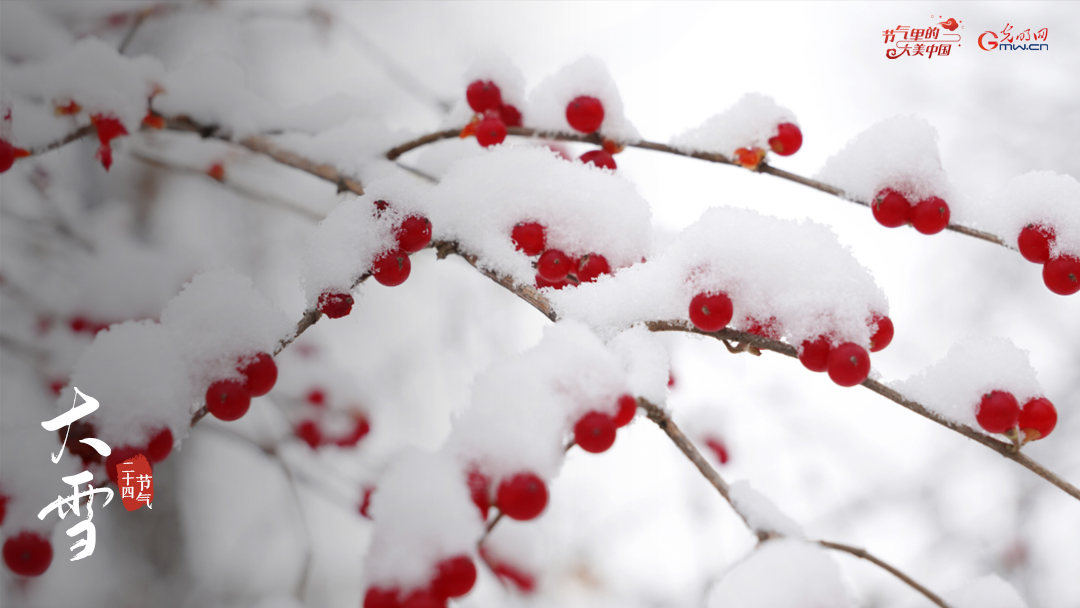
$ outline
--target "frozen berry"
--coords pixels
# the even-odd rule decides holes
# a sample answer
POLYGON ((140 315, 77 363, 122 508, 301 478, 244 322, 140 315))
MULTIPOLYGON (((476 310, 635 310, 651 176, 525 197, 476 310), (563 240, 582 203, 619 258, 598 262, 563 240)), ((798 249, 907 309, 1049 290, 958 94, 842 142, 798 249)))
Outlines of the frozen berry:
POLYGON ((950 211, 946 202, 938 197, 932 197, 919 202, 913 207, 911 213, 911 224, 920 233, 929 235, 941 232, 949 225, 950 211))
POLYGON ((724 443, 718 439, 710 437, 705 440, 705 445, 713 452, 717 459, 722 465, 727 463, 729 459, 729 455, 726 447, 724 443))
POLYGON ((800 362, 809 370, 815 372, 826 372, 828 369, 828 358, 832 348, 830 341, 824 336, 820 336, 812 341, 807 340, 802 343, 798 356, 800 362))
POLYGON ((982 396, 976 410, 976 419, 979 425, 986 431, 990 433, 1004 433, 1017 425, 1020 413, 1019 403, 1011 393, 1004 391, 993 391, 982 396))
POLYGON ((766 155, 765 151, 759 148, 754 147, 749 149, 745 148, 740 148, 735 151, 734 156, 735 162, 745 168, 753 170, 757 168, 766 155))
POLYGON ((400 608, 400 604, 398 600, 399 591, 394 588, 388 588, 372 587, 367 590, 362 604, 363 608, 400 608))
POLYGON ((1057 419, 1056 408, 1047 398, 1041 397, 1029 400, 1022 407, 1018 419, 1018 427, 1024 432, 1026 441, 1032 441, 1044 438, 1052 432, 1056 425, 1057 419))
POLYGON ((535 222, 520 222, 512 229, 511 238, 517 250, 522 252, 529 256, 539 255, 543 252, 546 245, 546 230, 542 224, 535 222))
POLYGON ((491 81, 487 81, 477 80, 468 85, 466 95, 469 106, 477 113, 483 113, 489 110, 499 110, 502 105, 501 91, 497 85, 491 81))
POLYGON ((1038 224, 1029 224, 1021 230, 1018 239, 1018 249, 1025 259, 1034 263, 1044 264, 1050 260, 1050 251, 1055 239, 1055 232, 1052 228, 1038 224))
POLYGON ((469 488, 471 499, 480 511, 482 519, 486 521, 491 504, 490 493, 491 479, 474 467, 469 472, 467 478, 467 484, 469 488))
POLYGON ((241 418, 249 409, 251 395, 240 381, 232 380, 221 380, 211 384, 206 393, 206 402, 209 412, 219 419, 225 421, 232 421, 241 418))
POLYGON ((0 173, 3 173, 7 171, 13 166, 15 159, 15 150, 14 146, 4 139, 0 139, 0 173))
POLYGON ((768 140, 770 148, 779 155, 788 156, 797 152, 801 147, 803 138, 801 131, 797 125, 790 123, 780 123, 777 128, 778 134, 768 140))
POLYGON ((370 432, 370 425, 366 417, 356 414, 354 418, 352 430, 345 436, 338 439, 333 443, 340 447, 354 447, 370 432))
POLYGON ((479 144, 485 148, 500 144, 505 140, 507 133, 506 126, 500 118, 495 115, 490 115, 481 120, 477 126, 476 137, 479 144))
POLYGON ((50 566, 53 555, 53 549, 48 539, 36 532, 22 531, 16 535, 8 538, 3 547, 3 555, 6 565, 13 573, 23 576, 38 576, 44 573, 50 566))
POLYGON ((689 316, 691 321, 698 329, 708 332, 719 331, 729 324, 733 316, 733 303, 725 293, 699 293, 692 299, 689 309, 689 316))
POLYGON ((616 436, 616 425, 614 420, 610 415, 596 411, 591 411, 578 420, 574 427, 575 443, 584 450, 591 453, 601 453, 609 449, 614 443, 616 436))
POLYGON ((253 397, 262 396, 270 392, 276 382, 278 374, 277 367, 271 355, 261 351, 248 360, 239 370, 244 379, 245 387, 253 397))
POLYGON ((406 218, 396 230, 396 235, 399 247, 407 253, 415 253, 427 247, 432 238, 431 223, 426 217, 413 215, 406 218))
POLYGON ((508 127, 521 127, 523 124, 523 118, 521 113, 514 105, 504 104, 500 109, 499 113, 504 123, 508 127))
POLYGON ((496 506, 507 516, 513 519, 522 521, 533 519, 542 513, 546 506, 548 498, 547 489, 542 479, 532 473, 526 472, 516 474, 502 480, 498 487, 496 495, 496 506))
POLYGON ((827 361, 828 365, 827 370, 830 379, 839 386, 850 387, 860 384, 868 377, 871 366, 869 354, 863 347, 853 343, 842 343, 829 353, 827 361))
POLYGON ((874 217, 881 225, 892 228, 905 225, 911 220, 912 210, 911 203, 900 193, 887 187, 876 195, 871 206, 874 217))
POLYGON ((573 129, 585 133, 593 133, 599 129, 603 121, 605 114, 602 102, 597 98, 589 96, 579 96, 569 103, 566 110, 566 117, 569 124, 573 129))
POLYGON ((319 407, 324 405, 326 401, 326 395, 324 391, 318 388, 312 388, 305 396, 305 400, 312 405, 319 407))
POLYGON ((550 249, 541 254, 537 264, 537 270, 539 275, 548 281, 557 282, 566 278, 573 266, 572 259, 560 250, 550 249))
POLYGON ((474 562, 466 555, 459 555, 442 560, 437 564, 435 577, 431 584, 431 590, 437 596, 443 598, 454 598, 466 595, 474 586, 477 576, 477 572, 474 562))
POLYGON ((593 253, 584 256, 577 262, 576 275, 580 283, 593 282, 601 275, 606 274, 610 274, 611 270, 609 263, 604 256, 593 253))
POLYGON ((404 251, 398 250, 386 253, 375 259, 372 268, 372 274, 379 283, 386 286, 396 286, 405 282, 411 273, 411 262, 409 256, 404 251))
POLYGON ((353 305, 354 301, 349 293, 323 293, 319 296, 318 303, 318 309, 329 318, 333 319, 343 317, 349 314, 353 305))
POLYGON ((323 443, 323 438, 321 430, 315 421, 309 419, 304 420, 297 424, 294 431, 297 437, 304 441, 314 450, 323 443))
POLYGON ((113 448, 110 454, 105 460, 105 467, 108 478, 114 483, 118 483, 118 475, 117 466, 130 459, 140 454, 145 455, 147 449, 143 447, 129 446, 126 445, 113 448))
POLYGON ((567 278, 557 281, 549 281, 538 273, 535 277, 535 283, 537 288, 547 288, 549 287, 558 290, 560 290, 568 286, 574 285, 567 278))
POLYGON ((592 150, 581 155, 579 159, 582 163, 591 164, 604 169, 614 170, 617 168, 616 163, 612 155, 606 151, 602 150, 592 150))
POLYGON ((1054 293, 1060 295, 1071 295, 1080 291, 1080 258, 1068 255, 1064 255, 1052 259, 1043 266, 1043 279, 1046 286, 1054 293))
POLYGON ((637 401, 631 394, 624 394, 619 397, 617 404, 618 410, 614 418, 615 426, 619 428, 624 427, 632 421, 636 413, 637 407, 637 401))
POLYGON ((894 324, 888 316, 875 316, 871 326, 872 328, 876 326, 870 340, 870 352, 877 352, 882 350, 890 344, 894 336, 894 324))
POLYGON ((146 456, 153 465, 164 460, 168 457, 172 450, 174 442, 174 438, 171 430, 166 427, 159 430, 152 435, 146 450, 146 456))

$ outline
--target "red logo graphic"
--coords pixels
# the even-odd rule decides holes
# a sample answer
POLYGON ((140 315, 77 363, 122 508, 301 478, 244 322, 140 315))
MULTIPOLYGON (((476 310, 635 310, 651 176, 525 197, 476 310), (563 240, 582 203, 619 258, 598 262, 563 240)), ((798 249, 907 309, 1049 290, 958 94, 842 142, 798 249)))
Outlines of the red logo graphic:
POLYGON ((1048 37, 1048 28, 1042 28, 1033 34, 1029 28, 1017 34, 1012 33, 1012 26, 1008 22, 1001 32, 1002 41, 998 42, 999 35, 992 31, 985 31, 978 37, 978 45, 983 51, 1002 50, 1048 50, 1048 46, 1045 42, 1048 37))
POLYGON ((941 27, 927 27, 923 28, 901 25, 883 31, 885 45, 890 46, 886 50, 886 57, 890 59, 896 59, 902 56, 921 56, 929 58, 936 56, 946 56, 951 54, 953 44, 959 45, 961 38, 960 33, 951 33, 960 28, 962 22, 950 17, 947 21, 937 22, 941 27), (945 28, 944 34, 941 28, 945 28))
POLYGON ((129 511, 136 510, 145 504, 148 508, 152 509, 153 493, 153 477, 150 465, 146 457, 141 453, 116 465, 118 485, 121 491, 121 497, 124 507, 129 511))

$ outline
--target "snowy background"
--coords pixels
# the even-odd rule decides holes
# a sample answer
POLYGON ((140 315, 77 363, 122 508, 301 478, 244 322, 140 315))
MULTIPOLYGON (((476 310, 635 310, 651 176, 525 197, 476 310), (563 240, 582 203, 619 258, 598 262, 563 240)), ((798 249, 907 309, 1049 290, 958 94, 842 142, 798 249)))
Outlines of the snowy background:
MULTIPOLYGON (((200 84, 164 100, 163 112, 202 112, 239 131, 286 127, 329 133, 335 164, 366 178, 381 171, 369 161, 399 142, 445 127, 447 112, 464 99, 465 74, 477 57, 501 52, 522 71, 526 92, 583 55, 601 59, 619 90, 626 117, 646 140, 666 142, 758 91, 795 113, 805 137, 800 153, 769 162, 810 177, 850 140, 884 118, 917 114, 936 128, 942 166, 966 209, 994 208, 1012 178, 1039 169, 1080 178, 1080 5, 1073 3, 535 3, 418 3, 194 2, 145 20, 125 54, 156 56, 171 79, 200 84), (947 57, 886 59, 882 31, 901 25, 926 27, 951 17, 961 22, 962 43, 947 57), (1047 52, 984 52, 974 40, 1008 23, 1018 30, 1049 28, 1047 52)), ((94 557, 70 563, 65 521, 51 531, 55 556, 47 574, 29 581, 0 572, 5 606, 115 605, 236 606, 358 606, 368 580, 364 564, 374 524, 357 513, 363 494, 407 448, 438 449, 468 404, 477 374, 539 343, 548 320, 457 258, 437 262, 429 249, 413 257, 412 277, 399 288, 365 283, 350 317, 321 321, 281 355, 279 386, 236 423, 204 419, 155 473, 155 509, 127 513, 116 503, 95 513, 98 541, 94 557), (311 390, 319 388, 343 408, 357 408, 370 416, 372 431, 355 449, 310 449, 290 431, 311 390)), ((864 547, 943 595, 990 574, 1007 581, 1031 608, 1074 608, 1080 604, 1080 505, 1056 488, 982 447, 860 388, 844 389, 777 354, 731 356, 716 340, 664 334, 676 382, 666 403, 687 433, 723 439, 731 459, 718 470, 729 481, 746 480, 799 524, 806 535, 864 547)), ((157 316, 195 271, 231 266, 295 321, 309 302, 300 285, 306 244, 317 222, 344 199, 332 186, 223 143, 163 131, 121 141, 108 174, 93 158, 97 142, 83 141, 19 163, 2 177, 2 334, 36 350, 3 347, 2 420, 45 420, 57 412, 50 384, 64 380, 91 339, 62 327, 75 313, 95 313, 108 322, 157 316), (215 161, 226 165, 228 187, 202 174, 215 161), (44 309, 57 325, 42 335, 35 324, 44 309)), ((667 242, 715 205, 827 224, 887 296, 897 338, 872 361, 884 381, 905 380, 936 362, 967 338, 1006 337, 1028 354, 1039 384, 1061 413, 1056 432, 1024 451, 1076 485, 1080 475, 1080 296, 1058 297, 1044 288, 1039 270, 1014 251, 949 231, 933 237, 877 225, 868 209, 786 181, 721 165, 631 148, 617 156, 618 172, 649 205, 656 242, 667 242)), ((539 581, 532 595, 505 587, 486 569, 461 606, 700 606, 757 540, 655 425, 639 418, 601 456, 571 450, 552 484, 549 509, 535 522, 500 522, 489 543, 539 581)), ((64 54, 81 37, 96 36, 115 49, 130 28, 108 18, 140 4, 104 2, 0 3, 0 87, 15 91, 14 135, 27 147, 69 132, 74 124, 33 110, 34 63, 64 54)), ((925 607, 930 602, 880 569, 843 554, 831 554, 858 606, 925 607)), ((13 469, 41 470, 46 500, 63 490, 60 467, 45 460, 58 447, 43 430, 37 451, 4 431, 0 492, 13 469)), ((483 151, 470 139, 445 141, 408 153, 400 162, 434 175, 483 151)), ((786 585, 779 561, 738 565, 749 585, 718 590, 713 606, 746 605, 756 589, 786 585)), ((74 76, 87 88, 114 86, 92 67, 74 76)), ((302 150, 306 135, 286 135, 281 145, 302 150)), ((1018 606, 1003 592, 993 595, 1003 608, 1018 606)))

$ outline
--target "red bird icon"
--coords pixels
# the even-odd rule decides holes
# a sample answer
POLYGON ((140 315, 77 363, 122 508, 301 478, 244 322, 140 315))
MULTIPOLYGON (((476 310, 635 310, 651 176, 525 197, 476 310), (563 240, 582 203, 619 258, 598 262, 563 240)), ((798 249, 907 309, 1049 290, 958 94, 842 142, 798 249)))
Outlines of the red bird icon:
POLYGON ((958 26, 958 22, 953 18, 951 18, 946 21, 938 23, 949 31, 954 31, 958 26))

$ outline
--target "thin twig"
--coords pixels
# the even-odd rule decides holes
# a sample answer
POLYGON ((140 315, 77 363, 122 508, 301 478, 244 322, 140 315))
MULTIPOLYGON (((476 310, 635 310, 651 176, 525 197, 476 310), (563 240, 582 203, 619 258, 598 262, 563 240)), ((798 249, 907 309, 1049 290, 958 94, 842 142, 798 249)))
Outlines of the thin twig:
POLYGON ((922 594, 935 604, 943 608, 949 608, 942 598, 914 580, 901 571, 876 557, 863 549, 829 541, 819 540, 814 542, 824 547, 834 550, 847 553, 868 561, 887 571, 922 594))
MULTIPOLYGON (((869 207, 868 203, 854 197, 837 187, 774 167, 762 162, 754 171, 771 175, 809 187, 853 203, 869 207)), ((740 166, 735 162, 723 154, 680 149, 666 144, 641 140, 634 142, 619 142, 622 146, 633 147, 693 158, 713 163, 740 166)), ((543 131, 531 128, 510 127, 506 129, 509 135, 550 140, 590 143, 601 145, 603 139, 597 134, 583 135, 552 131, 543 131)), ((437 141, 459 137, 460 129, 435 132, 404 143, 388 151, 385 156, 390 160, 395 160, 404 153, 437 141)), ((1009 248, 1004 240, 993 234, 956 224, 948 224, 947 229, 1009 248)))

